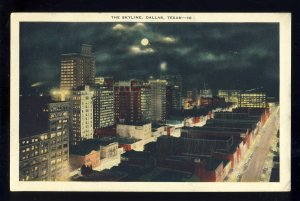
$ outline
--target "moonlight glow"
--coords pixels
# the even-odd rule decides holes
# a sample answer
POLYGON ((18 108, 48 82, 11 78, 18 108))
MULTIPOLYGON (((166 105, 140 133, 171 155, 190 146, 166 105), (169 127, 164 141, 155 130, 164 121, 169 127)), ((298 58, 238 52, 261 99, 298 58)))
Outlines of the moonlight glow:
POLYGON ((162 62, 160 65, 160 69, 163 71, 166 71, 167 69, 167 63, 166 62, 162 62))
POLYGON ((147 38, 143 38, 141 41, 141 43, 143 46, 147 46, 149 44, 149 40, 147 38))

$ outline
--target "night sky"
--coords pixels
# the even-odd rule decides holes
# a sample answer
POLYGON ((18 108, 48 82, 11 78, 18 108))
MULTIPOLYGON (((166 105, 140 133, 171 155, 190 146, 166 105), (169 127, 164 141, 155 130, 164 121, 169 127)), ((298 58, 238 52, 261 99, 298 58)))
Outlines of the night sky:
POLYGON ((96 60, 97 76, 112 76, 117 80, 125 80, 131 78, 146 79, 150 76, 157 76, 162 73, 182 74, 184 89, 202 88, 205 82, 208 88, 216 89, 247 89, 263 87, 269 96, 278 97, 279 91, 279 25, 274 23, 151 23, 29 23, 21 23, 20 32, 20 76, 21 84, 20 88, 22 94, 32 93, 35 89, 35 83, 42 82, 41 89, 59 87, 60 73, 60 54, 80 52, 80 44, 85 43, 92 45, 96 60), (148 39, 149 44, 144 46, 140 43, 143 38, 148 39))

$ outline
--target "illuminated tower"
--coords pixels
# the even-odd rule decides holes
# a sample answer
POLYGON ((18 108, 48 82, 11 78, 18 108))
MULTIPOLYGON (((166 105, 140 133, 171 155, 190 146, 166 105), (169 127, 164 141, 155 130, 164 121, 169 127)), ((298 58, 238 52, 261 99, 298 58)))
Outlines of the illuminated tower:
POLYGON ((141 88, 141 106, 142 120, 146 121, 147 122, 151 120, 151 89, 149 83, 144 83, 144 84, 141 88))
POLYGON ((267 107, 266 100, 266 94, 262 92, 250 91, 252 92, 247 92, 241 93, 239 98, 238 107, 256 108, 265 108, 267 107))
POLYGON ((97 128, 101 128, 110 126, 114 125, 115 120, 114 117, 114 93, 112 88, 110 88, 103 86, 98 85, 94 87, 94 91, 93 110, 93 121, 94 121, 93 125, 94 129, 97 128))
POLYGON ((151 90, 151 112, 152 118, 150 118, 154 121, 160 122, 164 122, 166 119, 166 87, 167 83, 166 80, 161 80, 157 79, 159 80, 151 80, 149 81, 151 90))
POLYGON ((94 92, 90 90, 88 85, 84 85, 86 86, 81 86, 74 89, 72 94, 71 97, 72 108, 71 109, 71 116, 72 116, 70 141, 72 145, 76 145, 80 142, 87 139, 92 139, 93 137, 93 100, 94 92))
POLYGON ((60 86, 61 90, 68 90, 73 88, 76 87, 84 85, 94 85, 95 81, 95 58, 92 53, 92 48, 90 45, 84 44, 81 47, 81 52, 79 53, 62 54, 61 57, 61 81, 60 86))

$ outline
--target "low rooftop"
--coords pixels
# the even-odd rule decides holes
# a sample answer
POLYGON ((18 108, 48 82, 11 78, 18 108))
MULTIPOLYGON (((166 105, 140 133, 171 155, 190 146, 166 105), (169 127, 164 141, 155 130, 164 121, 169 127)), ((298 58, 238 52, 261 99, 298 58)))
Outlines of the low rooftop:
POLYGON ((199 132, 203 131, 218 132, 222 133, 222 132, 226 133, 224 132, 231 133, 243 133, 248 129, 246 128, 236 128, 216 127, 202 126, 204 127, 183 127, 182 130, 186 130, 199 131, 199 132))

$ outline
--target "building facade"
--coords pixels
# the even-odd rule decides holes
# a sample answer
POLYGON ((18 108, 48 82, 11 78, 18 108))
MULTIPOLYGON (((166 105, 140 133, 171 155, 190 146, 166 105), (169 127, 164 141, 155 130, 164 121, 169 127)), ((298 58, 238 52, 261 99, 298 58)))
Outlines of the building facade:
POLYGON ((92 47, 89 45, 83 44, 81 47, 81 52, 79 53, 63 54, 61 56, 61 81, 60 86, 61 90, 69 90, 75 87, 81 86, 84 85, 94 85, 95 81, 95 75, 96 69, 95 58, 92 53, 92 47))
POLYGON ((145 124, 135 124, 131 125, 123 124, 117 124, 116 131, 119 136, 128 138, 132 138, 140 140, 146 139, 151 137, 151 127, 152 129, 151 123, 147 123, 145 124))
POLYGON ((77 145, 78 143, 87 139, 92 139, 93 137, 93 100, 94 92, 90 90, 90 86, 86 85, 85 86, 79 87, 72 91, 71 100, 72 105, 71 108, 71 114, 72 118, 71 125, 71 132, 70 139, 71 145, 77 145))
POLYGON ((171 113, 173 111, 180 110, 182 106, 182 79, 181 75, 163 75, 159 77, 161 78, 159 79, 166 80, 167 82, 167 86, 166 90, 167 98, 166 96, 167 106, 166 104, 167 110, 167 114, 171 113))
POLYGON ((141 88, 141 106, 142 120, 146 122, 150 121, 151 119, 151 89, 149 84, 148 83, 144 83, 144 84, 141 88))
MULTIPOLYGON (((41 109, 39 113, 35 113, 35 116, 43 116, 43 114, 47 114, 47 119, 43 118, 42 121, 47 123, 47 127, 45 127, 43 132, 29 132, 22 136, 22 132, 27 132, 27 129, 22 129, 19 143, 19 181, 48 181, 67 180, 69 169, 68 170, 69 157, 69 111, 70 107, 69 102, 50 102, 41 109)), ((26 123, 25 119, 21 118, 20 122, 26 123)), ((32 126, 41 123, 37 121, 32 126)), ((30 108, 30 105, 26 104, 26 108, 30 108)), ((38 107, 35 104, 31 107, 38 107)), ((20 116, 23 116, 22 112, 20 116)))
POLYGON ((218 97, 220 97, 224 98, 226 102, 231 102, 237 104, 238 104, 239 97, 241 92, 240 90, 218 90, 218 97))
POLYGON ((114 90, 107 87, 97 86, 95 86, 94 89, 93 110, 93 127, 94 129, 108 127, 114 125, 115 121, 114 112, 114 90))
POLYGON ((50 178, 51 181, 56 180, 61 180, 67 179, 69 162, 69 146, 70 114, 70 102, 56 102, 54 103, 49 103, 48 107, 49 117, 49 135, 50 143, 49 147, 50 153, 50 163, 51 167, 50 178))
POLYGON ((100 146, 100 155, 101 159, 106 159, 110 158, 115 157, 118 155, 118 150, 119 146, 118 142, 113 142, 115 143, 111 143, 105 146, 100 146))
POLYGON ((120 81, 116 83, 115 83, 114 87, 115 105, 115 119, 116 123, 131 123, 138 122, 142 121, 141 99, 141 93, 142 95, 141 89, 143 85, 142 81, 134 80, 131 80, 127 81, 120 81))
POLYGON ((107 87, 113 89, 114 81, 113 77, 95 77, 95 84, 98 85, 107 87))
POLYGON ((167 83, 166 80, 161 80, 157 79, 159 80, 151 80, 149 81, 151 89, 151 109, 152 121, 163 122, 166 120, 166 87, 167 83))
POLYGON ((201 97, 208 98, 212 98, 213 94, 212 95, 212 90, 210 89, 200 89, 199 92, 200 99, 201 97))
POLYGON ((238 107, 256 108, 265 108, 267 107, 266 98, 266 94, 261 92, 247 92, 245 93, 241 93, 239 99, 238 103, 238 107))

